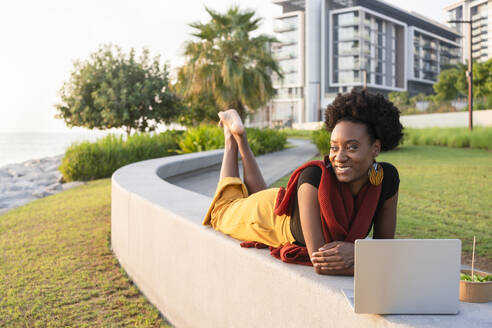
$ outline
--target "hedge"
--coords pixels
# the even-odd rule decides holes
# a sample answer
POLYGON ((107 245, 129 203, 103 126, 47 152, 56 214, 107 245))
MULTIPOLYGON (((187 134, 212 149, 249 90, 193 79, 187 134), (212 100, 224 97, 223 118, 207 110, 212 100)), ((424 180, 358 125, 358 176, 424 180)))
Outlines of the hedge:
MULTIPOLYGON (((222 129, 212 125, 203 125, 189 129, 185 132, 181 131, 167 131, 163 133, 153 135, 145 133, 132 135, 124 140, 123 136, 109 135, 94 142, 81 142, 72 144, 67 150, 59 168, 65 181, 85 181, 110 177, 117 169, 128 164, 144 160, 178 154, 224 148, 224 137, 222 129)), ((283 133, 270 129, 252 129, 248 128, 247 132, 249 143, 254 154, 259 155, 284 149, 287 138, 283 133)))

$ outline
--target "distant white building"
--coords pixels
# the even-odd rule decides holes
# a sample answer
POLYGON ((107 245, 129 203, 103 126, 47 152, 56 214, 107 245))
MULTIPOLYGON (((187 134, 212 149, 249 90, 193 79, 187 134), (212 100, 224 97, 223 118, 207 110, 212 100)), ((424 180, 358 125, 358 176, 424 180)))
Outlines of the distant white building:
MULTIPOLYGON (((485 61, 492 57, 492 0, 461 0, 443 9, 447 17, 447 21, 456 20, 472 21, 473 26, 472 33, 472 56, 475 61, 485 61)), ((469 51, 469 24, 463 24, 449 23, 450 26, 463 35, 462 44, 462 61, 467 62, 469 51)))
POLYGON ((406 11, 379 0, 272 0, 276 4, 282 6, 283 14, 274 19, 274 31, 280 43, 273 46, 274 54, 279 61, 284 73, 283 81, 274 76, 274 85, 277 90, 277 97, 254 116, 249 118, 249 125, 263 126, 268 125, 303 124, 323 120, 323 109, 334 100, 337 93, 349 91, 354 87, 366 86, 371 91, 386 94, 393 91, 407 91, 412 95, 419 93, 431 93, 438 74, 446 65, 456 63, 461 60, 461 34, 456 30, 413 12, 406 11))

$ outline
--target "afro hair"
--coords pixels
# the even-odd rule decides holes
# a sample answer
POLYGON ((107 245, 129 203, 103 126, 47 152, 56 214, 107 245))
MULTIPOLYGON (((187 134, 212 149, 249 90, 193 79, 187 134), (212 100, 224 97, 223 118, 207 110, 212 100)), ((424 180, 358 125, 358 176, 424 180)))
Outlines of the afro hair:
POLYGON ((343 121, 350 121, 358 123, 362 123, 367 126, 371 140, 379 139, 381 143, 381 149, 385 151, 393 149, 398 145, 403 136, 402 132, 403 128, 399 120, 400 112, 394 105, 381 94, 372 94, 364 90, 354 89, 350 93, 338 94, 333 103, 328 106, 325 112, 325 123, 328 130, 332 131, 338 122, 343 121))

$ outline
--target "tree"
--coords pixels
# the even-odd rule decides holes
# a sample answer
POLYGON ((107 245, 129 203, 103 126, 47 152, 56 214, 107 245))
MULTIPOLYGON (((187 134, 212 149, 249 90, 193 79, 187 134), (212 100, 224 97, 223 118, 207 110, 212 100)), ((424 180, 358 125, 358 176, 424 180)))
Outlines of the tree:
POLYGON ((404 92, 390 92, 388 95, 388 99, 397 107, 407 106, 410 104, 409 99, 409 95, 407 91, 402 91, 404 92))
MULTIPOLYGON (((440 101, 445 100, 452 100, 468 94, 468 81, 466 76, 467 66, 461 63, 452 68, 441 71, 438 77, 438 81, 433 86, 436 93, 436 100, 440 101)), ((485 62, 475 62, 473 65, 473 94, 474 98, 492 99, 492 73, 492 58, 485 62)))
POLYGON ((473 72, 474 92, 474 96, 479 97, 490 97, 492 94, 492 58, 485 62, 474 63, 473 72))
POLYGON ((185 50, 186 64, 179 69, 177 89, 182 97, 191 105, 200 106, 196 100, 212 98, 217 110, 235 108, 244 120, 248 111, 252 111, 266 104, 275 94, 271 77, 273 72, 282 77, 280 69, 270 50, 270 45, 278 41, 274 38, 262 34, 253 38, 250 34, 258 29, 261 19, 252 17, 256 14, 251 10, 242 11, 235 7, 231 7, 225 14, 221 14, 208 8, 205 8, 211 19, 205 24, 196 22, 189 25, 196 30, 193 34, 199 40, 187 42, 185 50))
POLYGON ((182 96, 181 100, 185 108, 181 113, 177 121, 181 124, 187 126, 197 126, 203 123, 210 123, 216 122, 218 118, 217 114, 218 110, 218 106, 215 101, 212 92, 190 93, 185 96, 186 90, 186 84, 181 81, 184 81, 183 72, 179 70, 178 74, 177 83, 172 86, 172 90, 182 96))
POLYGON ((435 99, 439 101, 448 100, 453 100, 462 94, 458 88, 458 82, 464 73, 465 72, 457 68, 449 68, 441 71, 438 77, 438 81, 433 85, 433 88, 436 93, 435 99))
POLYGON ((68 127, 79 126, 91 129, 95 128, 102 129, 117 128, 124 127, 128 136, 133 129, 142 132, 155 130, 159 123, 169 123, 178 116, 181 106, 177 97, 168 89, 168 70, 166 65, 161 67, 158 57, 151 59, 148 50, 144 49, 141 56, 137 59, 133 47, 127 55, 118 46, 104 45, 91 55, 88 61, 78 61, 74 63, 75 68, 68 82, 64 83, 60 91, 61 102, 55 105, 58 112, 55 117, 64 120, 68 127))

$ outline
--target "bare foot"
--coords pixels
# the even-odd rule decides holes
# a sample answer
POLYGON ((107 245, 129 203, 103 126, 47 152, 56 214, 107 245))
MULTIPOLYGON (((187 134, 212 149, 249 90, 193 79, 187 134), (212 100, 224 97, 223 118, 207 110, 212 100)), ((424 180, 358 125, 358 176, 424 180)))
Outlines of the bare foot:
POLYGON ((220 126, 223 127, 224 133, 225 142, 232 141, 235 143, 235 140, 228 126, 221 123, 220 122, 220 126))
POLYGON ((236 110, 232 109, 228 110, 219 112, 218 115, 220 117, 220 121, 219 124, 225 125, 234 136, 240 137, 244 134, 245 130, 244 126, 239 115, 236 110))
POLYGON ((222 120, 220 120, 218 124, 219 127, 223 128, 224 133, 224 137, 225 147, 232 147, 236 146, 237 148, 237 144, 234 137, 231 132, 228 126, 224 124, 222 120))

